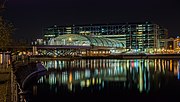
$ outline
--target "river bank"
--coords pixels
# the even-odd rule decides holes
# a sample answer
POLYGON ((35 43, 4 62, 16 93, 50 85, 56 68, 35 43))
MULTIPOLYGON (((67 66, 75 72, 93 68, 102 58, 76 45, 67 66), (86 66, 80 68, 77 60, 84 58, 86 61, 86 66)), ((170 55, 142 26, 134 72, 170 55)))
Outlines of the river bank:
POLYGON ((180 59, 180 54, 116 54, 116 55, 100 56, 101 55, 97 56, 80 56, 72 57, 74 56, 69 57, 69 56, 52 57, 48 56, 49 57, 43 56, 36 56, 30 57, 30 60, 68 60, 83 59, 180 59))

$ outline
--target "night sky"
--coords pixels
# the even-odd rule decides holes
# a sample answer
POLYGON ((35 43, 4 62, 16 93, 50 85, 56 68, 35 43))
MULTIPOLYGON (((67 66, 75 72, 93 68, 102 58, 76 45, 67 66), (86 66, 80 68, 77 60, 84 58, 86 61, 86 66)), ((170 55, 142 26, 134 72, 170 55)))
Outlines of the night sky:
POLYGON ((13 36, 20 39, 34 39, 42 37, 42 31, 43 27, 53 26, 54 24, 59 25, 73 25, 86 24, 117 23, 151 21, 164 27, 168 29, 170 36, 174 37, 180 34, 180 4, 178 0, 9 0, 6 4, 6 11, 4 12, 5 18, 13 22, 15 26, 16 30, 13 36))

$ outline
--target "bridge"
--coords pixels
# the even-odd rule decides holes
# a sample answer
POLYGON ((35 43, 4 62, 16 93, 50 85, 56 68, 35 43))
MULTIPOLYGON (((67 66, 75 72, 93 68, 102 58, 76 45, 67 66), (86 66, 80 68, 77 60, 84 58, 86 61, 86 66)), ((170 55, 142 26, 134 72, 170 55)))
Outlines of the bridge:
POLYGON ((125 49, 111 47, 101 46, 85 46, 69 45, 30 45, 26 46, 9 46, 8 45, 7 50, 13 53, 18 55, 20 53, 25 52, 26 54, 29 53, 30 55, 39 56, 49 56, 53 57, 66 56, 106 56, 110 55, 112 51, 122 51, 125 49))
POLYGON ((57 57, 58 56, 105 56, 110 54, 110 50, 114 50, 116 49, 111 47, 95 46, 83 46, 67 45, 42 45, 44 46, 40 45, 42 46, 33 46, 33 55, 40 55, 53 56, 57 57))
POLYGON ((29 62, 25 63, 21 62, 13 62, 12 64, 13 72, 16 77, 16 79, 19 85, 20 89, 25 90, 26 90, 28 83, 29 82, 33 79, 33 77, 41 76, 42 74, 40 73, 46 72, 46 70, 44 66, 39 62, 35 63, 37 62, 29 62))

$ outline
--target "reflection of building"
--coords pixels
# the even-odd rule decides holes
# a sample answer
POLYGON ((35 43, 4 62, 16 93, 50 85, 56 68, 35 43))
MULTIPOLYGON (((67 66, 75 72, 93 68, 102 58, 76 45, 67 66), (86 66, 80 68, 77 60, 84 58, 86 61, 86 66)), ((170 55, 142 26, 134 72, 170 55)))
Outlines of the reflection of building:
MULTIPOLYGON (((42 77, 39 81, 39 83, 47 82, 51 85, 54 85, 61 84, 60 86, 64 85, 68 87, 68 89, 72 91, 80 86, 82 88, 81 89, 89 87, 92 88, 95 86, 98 86, 102 88, 110 86, 110 83, 114 83, 114 85, 120 84, 117 86, 119 87, 121 83, 126 88, 130 88, 137 85, 140 92, 145 91, 149 91, 150 87, 150 71, 149 67, 151 67, 148 60, 123 60, 103 59, 92 59, 90 60, 77 60, 69 62, 70 61, 60 61, 56 60, 52 61, 45 61, 43 62, 46 67, 48 71, 45 77, 42 77), (108 86, 107 85, 108 82, 108 86)), ((154 63, 154 61, 152 65, 156 65, 154 63)))
POLYGON ((93 36, 103 37, 117 39, 125 43, 127 49, 131 50, 132 49, 136 51, 145 51, 147 52, 154 51, 154 49, 156 49, 163 48, 165 45, 165 40, 163 40, 167 38, 167 30, 159 26, 159 25, 148 22, 145 22, 141 23, 129 23, 111 24, 101 24, 91 25, 93 24, 87 25, 81 25, 63 26, 57 26, 49 27, 44 29, 44 39, 48 39, 56 37, 60 35, 67 34, 79 34, 93 36))

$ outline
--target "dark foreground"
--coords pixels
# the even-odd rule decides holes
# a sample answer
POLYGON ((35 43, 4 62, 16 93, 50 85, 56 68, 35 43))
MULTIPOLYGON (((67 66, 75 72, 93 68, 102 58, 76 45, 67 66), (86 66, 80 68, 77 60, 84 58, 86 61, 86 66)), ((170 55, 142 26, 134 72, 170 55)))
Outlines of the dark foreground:
POLYGON ((119 101, 133 102, 131 101, 138 102, 179 102, 180 100, 180 82, 175 82, 177 83, 172 83, 158 90, 150 91, 149 93, 145 92, 140 93, 135 90, 124 90, 113 88, 108 89, 98 92, 92 92, 88 94, 87 95, 87 91, 91 91, 89 89, 85 90, 86 92, 79 92, 75 94, 73 94, 70 92, 65 92, 65 90, 61 90, 63 91, 59 93, 61 94, 56 94, 50 93, 46 94, 45 95, 46 91, 42 92, 42 94, 41 95, 33 96, 33 99, 30 95, 31 99, 30 102, 51 102, 70 101, 80 102, 91 101, 109 101, 111 102, 116 101, 121 102, 119 101))

